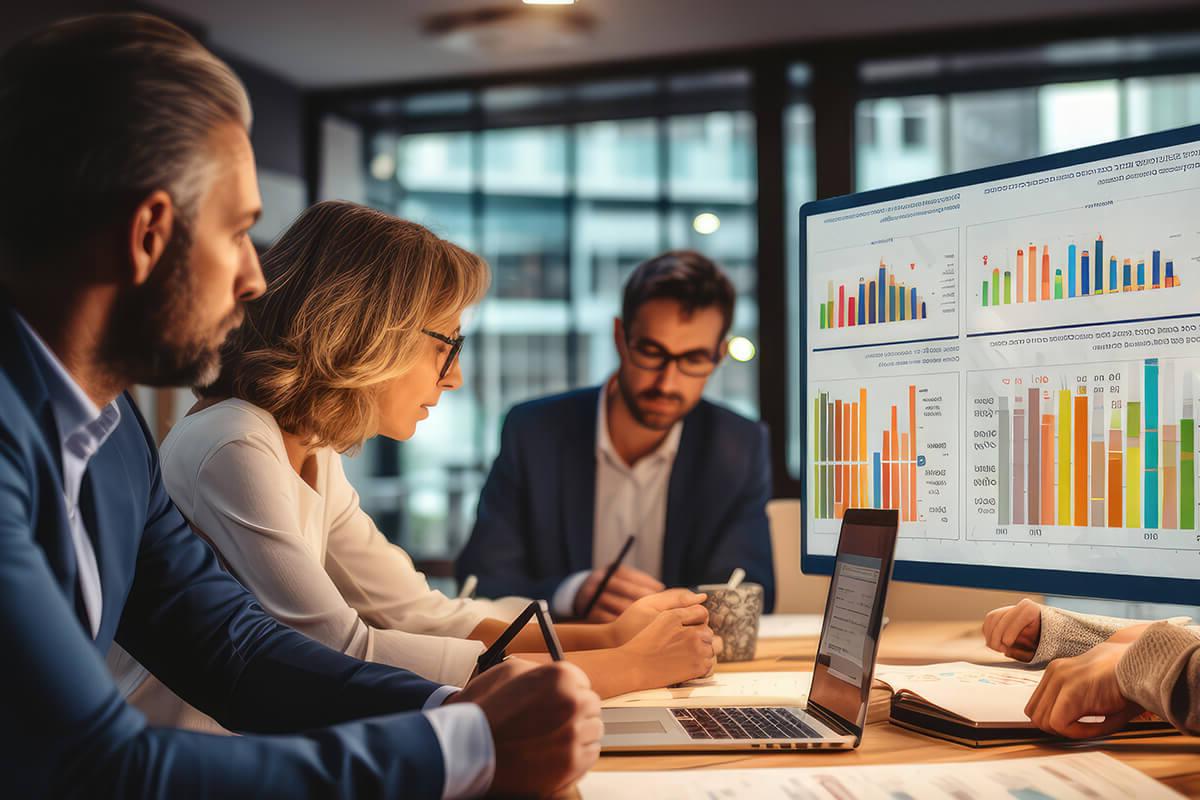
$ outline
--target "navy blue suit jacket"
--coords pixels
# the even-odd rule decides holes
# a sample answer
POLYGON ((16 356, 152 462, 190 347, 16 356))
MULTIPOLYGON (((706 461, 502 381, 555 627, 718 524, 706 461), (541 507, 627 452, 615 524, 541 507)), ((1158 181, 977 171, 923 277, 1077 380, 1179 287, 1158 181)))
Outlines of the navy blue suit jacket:
MULTIPOLYGON (((517 405, 509 412, 501 435, 501 448, 481 494, 475 527, 457 562, 458 579, 475 573, 480 595, 491 597, 514 595, 550 599, 561 582, 571 574, 598 566, 592 564, 596 468, 595 446, 599 387, 593 387, 517 405)), ((669 587, 724 582, 736 566, 746 569, 747 580, 763 584, 767 611, 774 607, 774 577, 769 529, 765 509, 772 486, 766 427, 703 399, 686 417, 670 478, 661 581, 669 587)))
POLYGON ((29 339, 9 307, 0 303, 0 644, 0 730, 0 778, 10 797, 181 798, 440 797, 444 780, 442 754, 429 722, 421 713, 392 713, 420 708, 437 685, 404 671, 358 661, 316 643, 270 618, 239 583, 221 569, 207 543, 191 532, 163 488, 155 444, 129 396, 118 398, 122 422, 91 460, 82 485, 80 506, 97 558, 102 588, 103 616, 94 642, 81 601, 76 562, 62 490, 61 451, 45 385, 29 339), (229 728, 263 735, 307 731, 304 735, 226 737, 148 727, 143 716, 124 701, 105 667, 104 655, 115 640, 183 698, 229 728))

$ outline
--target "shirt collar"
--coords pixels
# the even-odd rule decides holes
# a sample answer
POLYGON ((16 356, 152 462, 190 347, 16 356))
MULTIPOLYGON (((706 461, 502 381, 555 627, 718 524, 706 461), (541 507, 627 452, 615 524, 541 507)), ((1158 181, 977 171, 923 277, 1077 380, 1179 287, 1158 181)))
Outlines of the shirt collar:
POLYGON ((33 343, 34 354, 47 389, 62 449, 86 460, 100 448, 120 422, 120 411, 114 400, 103 409, 99 409, 70 375, 64 366, 37 333, 19 313, 15 315, 33 343))
MULTIPOLYGON (((597 415, 596 452, 598 457, 607 457, 625 469, 631 469, 616 451, 611 441, 607 423, 607 397, 617 377, 613 376, 600 387, 599 394, 597 415)), ((673 460, 679 447, 683 425, 683 419, 674 424, 666 437, 657 449, 639 461, 673 460)))

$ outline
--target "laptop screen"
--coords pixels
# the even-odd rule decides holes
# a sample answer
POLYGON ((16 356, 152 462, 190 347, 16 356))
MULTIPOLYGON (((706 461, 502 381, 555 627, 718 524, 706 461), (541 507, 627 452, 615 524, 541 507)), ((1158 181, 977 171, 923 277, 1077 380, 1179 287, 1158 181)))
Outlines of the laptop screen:
POLYGON ((895 510, 851 509, 845 512, 826 606, 809 699, 823 711, 833 715, 858 735, 865 723, 887 588, 891 573, 898 521, 895 510))

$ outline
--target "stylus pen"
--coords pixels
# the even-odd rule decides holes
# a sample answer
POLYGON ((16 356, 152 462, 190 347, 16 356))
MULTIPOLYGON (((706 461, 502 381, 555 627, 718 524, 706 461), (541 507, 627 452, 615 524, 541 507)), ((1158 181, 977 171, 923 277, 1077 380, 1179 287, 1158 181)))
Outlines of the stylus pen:
POLYGON ((535 614, 548 651, 553 661, 561 661, 564 657, 561 645, 554 627, 550 619, 549 607, 544 599, 538 599, 535 614))
POLYGON ((480 674, 503 661, 506 656, 506 647, 527 624, 532 617, 537 616, 542 634, 552 659, 556 661, 563 659, 562 649, 555 632, 549 621, 549 611, 545 600, 535 600, 530 603, 483 654, 478 658, 476 674, 480 674))
POLYGON ((588 618, 606 587, 634 544, 636 535, 630 534, 615 560, 611 563, 594 593, 587 604, 582 614, 583 619, 588 618))

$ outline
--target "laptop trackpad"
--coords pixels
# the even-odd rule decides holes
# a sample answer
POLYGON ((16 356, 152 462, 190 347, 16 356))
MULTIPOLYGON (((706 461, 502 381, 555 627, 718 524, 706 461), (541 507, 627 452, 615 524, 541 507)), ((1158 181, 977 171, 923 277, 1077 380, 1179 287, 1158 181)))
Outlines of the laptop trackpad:
POLYGON ((604 728, 606 734, 621 735, 654 734, 667 732, 665 728, 658 720, 642 720, 640 721, 606 721, 604 728))

